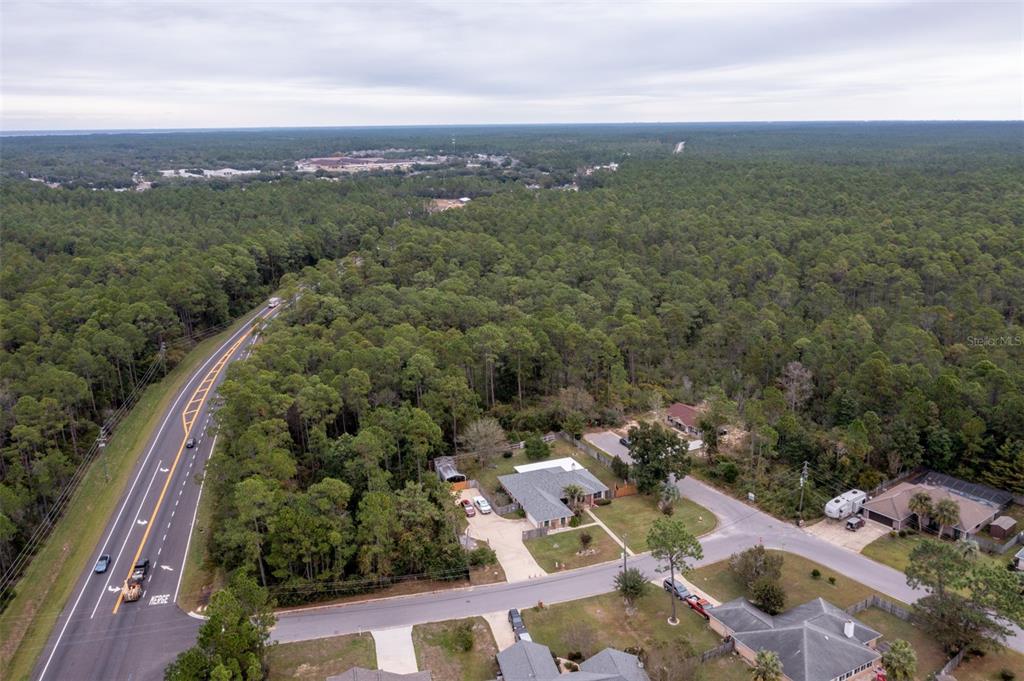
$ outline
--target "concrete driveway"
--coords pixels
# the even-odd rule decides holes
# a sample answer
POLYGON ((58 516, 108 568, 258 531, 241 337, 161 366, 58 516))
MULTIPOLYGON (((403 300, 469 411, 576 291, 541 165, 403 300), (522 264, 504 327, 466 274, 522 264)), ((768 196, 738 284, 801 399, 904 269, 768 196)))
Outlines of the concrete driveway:
POLYGON ((613 457, 618 455, 625 463, 632 464, 633 460, 628 449, 620 443, 620 435, 612 431, 604 431, 597 433, 588 433, 583 435, 583 439, 602 450, 606 452, 613 457))
MULTIPOLYGON (((483 515, 478 510, 476 515, 467 519, 469 525, 468 532, 473 539, 487 543, 495 552, 509 582, 523 581, 548 574, 539 565, 524 545, 522 539, 522 532, 533 527, 525 520, 513 520, 503 518, 494 513, 483 515)), ((460 498, 470 499, 480 494, 476 488, 469 488, 460 492, 460 498)))
POLYGON ((871 542, 887 534, 892 529, 887 526, 872 520, 867 520, 864 527, 857 531, 845 530, 846 520, 835 520, 826 518, 804 528, 806 532, 830 543, 850 550, 859 553, 871 542))
POLYGON ((406 674, 418 671, 416 656, 412 638, 412 626, 403 626, 389 629, 375 630, 371 632, 375 645, 378 669, 399 674, 406 674))
POLYGON ((501 651, 515 643, 515 636, 508 618, 508 610, 502 610, 483 614, 482 615, 489 625, 497 647, 498 651, 501 651))

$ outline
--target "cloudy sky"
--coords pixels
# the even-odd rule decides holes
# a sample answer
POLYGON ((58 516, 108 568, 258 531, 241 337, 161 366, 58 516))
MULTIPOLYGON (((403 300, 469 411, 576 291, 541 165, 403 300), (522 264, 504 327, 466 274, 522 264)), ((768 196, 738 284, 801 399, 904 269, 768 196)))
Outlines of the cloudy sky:
POLYGON ((201 2, 1 2, 0 125, 4 130, 550 122, 879 119, 1019 119, 1024 117, 1024 2, 688 2, 247 2, 220 0, 201 2))

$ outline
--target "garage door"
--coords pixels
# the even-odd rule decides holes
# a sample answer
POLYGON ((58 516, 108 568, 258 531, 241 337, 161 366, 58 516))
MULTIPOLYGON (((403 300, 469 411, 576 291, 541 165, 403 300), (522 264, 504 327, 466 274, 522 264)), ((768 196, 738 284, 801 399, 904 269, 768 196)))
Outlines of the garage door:
POLYGON ((880 514, 872 511, 868 511, 868 517, 869 519, 883 524, 890 527, 893 527, 893 520, 890 518, 880 514))

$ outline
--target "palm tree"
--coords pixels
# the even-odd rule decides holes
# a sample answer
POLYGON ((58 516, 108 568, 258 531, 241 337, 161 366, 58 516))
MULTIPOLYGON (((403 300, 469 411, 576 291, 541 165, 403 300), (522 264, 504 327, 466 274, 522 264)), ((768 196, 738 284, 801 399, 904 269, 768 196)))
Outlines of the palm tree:
POLYGON ((916 515, 919 529, 923 529, 927 524, 927 519, 932 513, 933 509, 931 496, 926 492, 918 491, 912 495, 908 503, 908 509, 916 515))
POLYGON ((963 557, 969 560, 974 560, 980 553, 980 547, 977 541, 963 537, 962 537, 956 541, 956 547, 963 557))
POLYGON ((782 664, 777 654, 773 651, 762 649, 757 652, 755 661, 755 665, 752 671, 754 681, 780 681, 782 677, 782 664))
POLYGON ((917 671, 917 660, 915 651, 907 641, 897 639, 890 644, 889 649, 882 656, 882 663, 887 673, 887 678, 893 681, 912 681, 917 671))
POLYGON ((939 538, 941 539, 943 535, 945 527, 957 525, 960 521, 960 508, 958 504, 951 499, 947 498, 939 501, 935 506, 932 512, 933 518, 939 526, 939 538))
POLYGON ((585 490, 578 484, 573 483, 563 487, 563 495, 565 496, 568 505, 575 515, 579 513, 579 506, 585 494, 585 490))

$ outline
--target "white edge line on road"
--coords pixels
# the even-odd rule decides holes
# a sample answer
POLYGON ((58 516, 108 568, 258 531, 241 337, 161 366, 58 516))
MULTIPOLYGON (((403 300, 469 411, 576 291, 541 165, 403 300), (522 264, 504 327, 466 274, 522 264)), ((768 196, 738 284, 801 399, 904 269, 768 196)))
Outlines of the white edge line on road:
MULTIPOLYGON (((126 506, 148 460, 171 414, 175 412, 178 404, 191 385, 211 361, 241 333, 245 332, 254 320, 268 309, 265 305, 249 319, 205 361, 196 371, 180 392, 164 420, 139 469, 136 478, 125 497, 125 501, 115 517, 107 536, 104 540, 103 547, 108 543, 120 517, 126 506)), ((58 647, 80 601, 90 583, 87 577, 65 621, 43 668, 40 673, 39 681, 44 678, 58 647)))
MULTIPOLYGON (((180 588, 189 551, 192 536, 203 489, 205 482, 205 475, 204 473, 200 486, 187 540, 182 562, 181 568, 179 572, 179 577, 174 594, 173 601, 177 602, 180 588)), ((210 453, 210 457, 212 457, 216 445, 217 437, 214 436, 211 446, 210 453)))

